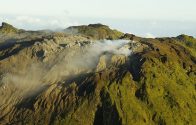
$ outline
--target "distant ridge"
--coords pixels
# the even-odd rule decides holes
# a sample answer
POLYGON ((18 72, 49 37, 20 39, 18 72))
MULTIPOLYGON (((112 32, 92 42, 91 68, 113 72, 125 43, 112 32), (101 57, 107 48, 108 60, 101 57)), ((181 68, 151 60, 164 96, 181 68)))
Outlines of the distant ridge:
POLYGON ((111 29, 109 26, 98 23, 99 24, 90 24, 88 25, 74 26, 69 27, 63 31, 67 32, 65 33, 78 34, 82 35, 87 36, 94 39, 109 39, 113 40, 114 39, 118 39, 124 35, 124 33, 120 32, 121 31, 111 29))

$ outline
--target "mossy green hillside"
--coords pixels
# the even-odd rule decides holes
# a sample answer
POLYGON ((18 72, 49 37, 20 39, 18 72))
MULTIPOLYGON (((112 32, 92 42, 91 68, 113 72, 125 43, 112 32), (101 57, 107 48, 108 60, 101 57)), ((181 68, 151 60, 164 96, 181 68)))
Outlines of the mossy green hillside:
POLYGON ((110 29, 108 26, 100 24, 91 24, 87 26, 86 25, 80 26, 74 26, 70 27, 64 31, 69 31, 69 33, 84 35, 91 38, 96 39, 119 39, 122 35, 123 37, 123 33, 119 31, 110 29))

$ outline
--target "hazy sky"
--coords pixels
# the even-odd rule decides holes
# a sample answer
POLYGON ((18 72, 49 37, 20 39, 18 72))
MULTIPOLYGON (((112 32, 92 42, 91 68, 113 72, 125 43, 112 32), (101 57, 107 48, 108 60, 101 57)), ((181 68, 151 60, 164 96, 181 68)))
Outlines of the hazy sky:
POLYGON ((77 25, 93 23, 101 23, 109 25, 113 28, 119 29, 125 32, 133 33, 137 35, 144 36, 174 36, 183 33, 191 35, 196 36, 196 0, 0 0, 0 22, 4 21, 12 24, 20 28, 35 30, 40 29, 52 29, 63 28, 67 27, 71 25, 77 25))

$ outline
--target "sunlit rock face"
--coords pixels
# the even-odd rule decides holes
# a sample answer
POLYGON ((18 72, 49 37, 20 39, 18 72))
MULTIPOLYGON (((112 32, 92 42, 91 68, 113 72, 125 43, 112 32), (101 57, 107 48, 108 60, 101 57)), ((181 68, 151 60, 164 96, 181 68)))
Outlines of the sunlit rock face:
POLYGON ((196 58, 195 51, 196 39, 190 36, 182 35, 171 38, 157 38, 153 39, 141 38, 131 34, 121 34, 116 37, 116 33, 107 26, 99 24, 77 27, 71 27, 83 31, 74 33, 68 31, 59 33, 55 32, 19 30, 8 24, 4 24, 1 28, 8 27, 8 29, 16 29, 17 32, 8 33, 0 32, 0 124, 34 124, 97 125, 105 125, 154 124, 194 124, 194 111, 196 102, 195 97, 196 66, 195 63, 196 58), (111 30, 110 34, 100 34, 100 31, 111 30), (99 33, 98 37, 95 33, 99 33))

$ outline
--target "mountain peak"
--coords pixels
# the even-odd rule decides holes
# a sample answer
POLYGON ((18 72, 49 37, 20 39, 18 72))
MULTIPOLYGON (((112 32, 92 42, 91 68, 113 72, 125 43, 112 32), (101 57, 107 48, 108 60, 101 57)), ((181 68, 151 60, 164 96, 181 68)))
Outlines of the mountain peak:
POLYGON ((2 27, 12 26, 13 28, 13 26, 5 22, 2 22, 2 27))
POLYGON ((101 24, 102 23, 99 23, 95 24, 89 24, 88 26, 96 28, 103 27, 105 27, 109 28, 109 26, 101 24))
POLYGON ((7 33, 5 34, 10 33, 14 33, 18 32, 18 29, 11 25, 5 22, 2 22, 2 26, 0 28, 0 33, 7 33))
POLYGON ((195 39, 193 38, 195 37, 184 34, 182 34, 176 37, 181 40, 191 39, 195 39))
POLYGON ((75 26, 67 27, 69 28, 65 29, 65 32, 70 32, 74 34, 78 34, 82 35, 95 39, 118 39, 125 34, 121 32, 110 28, 109 26, 98 23, 99 24, 91 24, 87 25, 75 26))

